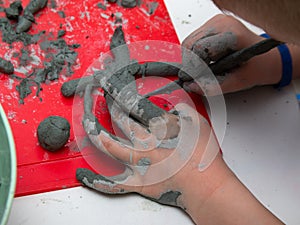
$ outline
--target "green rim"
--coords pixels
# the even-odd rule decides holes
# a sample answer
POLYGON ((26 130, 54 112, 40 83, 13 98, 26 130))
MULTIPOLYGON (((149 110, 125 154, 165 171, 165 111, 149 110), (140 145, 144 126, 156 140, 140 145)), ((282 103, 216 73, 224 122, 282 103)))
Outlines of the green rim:
POLYGON ((15 146, 12 133, 10 127, 10 126, 5 113, 0 103, 0 225, 6 224, 9 215, 13 200, 15 191, 16 181, 16 161, 15 146))

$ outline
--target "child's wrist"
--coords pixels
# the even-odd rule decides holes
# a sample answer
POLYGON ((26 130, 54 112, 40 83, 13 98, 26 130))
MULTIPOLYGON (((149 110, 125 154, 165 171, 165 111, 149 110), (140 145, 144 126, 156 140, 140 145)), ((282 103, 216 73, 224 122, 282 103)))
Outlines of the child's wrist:
MULTIPOLYGON (((281 77, 279 81, 280 82, 275 83, 274 87, 277 88, 281 88, 285 86, 289 85, 292 79, 293 70, 293 66, 292 59, 289 49, 286 44, 283 44, 279 46, 278 45, 277 49, 280 55, 281 61, 281 77)), ((270 38, 270 36, 266 34, 262 34, 261 36, 266 38, 270 38)))

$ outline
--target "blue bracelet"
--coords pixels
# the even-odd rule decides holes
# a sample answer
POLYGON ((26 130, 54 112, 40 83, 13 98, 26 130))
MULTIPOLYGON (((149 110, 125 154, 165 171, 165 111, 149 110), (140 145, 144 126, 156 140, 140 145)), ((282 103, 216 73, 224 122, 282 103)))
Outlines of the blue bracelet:
MULTIPOLYGON (((285 44, 282 44, 277 47, 279 51, 281 56, 282 68, 282 77, 279 83, 273 86, 276 88, 280 88, 279 89, 285 86, 289 85, 292 79, 293 68, 292 63, 292 58, 290 52, 288 48, 285 44)), ((264 37, 265 38, 269 38, 271 37, 267 34, 261 34, 260 36, 264 37)))

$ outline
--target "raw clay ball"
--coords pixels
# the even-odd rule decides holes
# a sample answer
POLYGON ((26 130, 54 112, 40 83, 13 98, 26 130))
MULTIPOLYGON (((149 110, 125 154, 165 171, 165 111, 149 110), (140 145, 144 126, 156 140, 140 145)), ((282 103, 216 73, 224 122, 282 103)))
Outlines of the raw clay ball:
POLYGON ((67 142, 70 136, 70 125, 68 121, 66 119, 59 116, 49 116, 40 123, 37 130, 37 134, 39 143, 43 148, 52 152, 54 152, 62 148, 67 142))

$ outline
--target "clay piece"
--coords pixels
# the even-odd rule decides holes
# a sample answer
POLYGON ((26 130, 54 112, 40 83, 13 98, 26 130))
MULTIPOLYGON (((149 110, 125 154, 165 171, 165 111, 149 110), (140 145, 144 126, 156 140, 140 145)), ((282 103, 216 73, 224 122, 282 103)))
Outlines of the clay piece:
POLYGON ((25 9, 25 11, 28 11, 32 13, 33 14, 37 13, 38 12, 42 9, 47 5, 48 0, 31 0, 25 9))
POLYGON ((66 33, 66 31, 64 30, 59 30, 58 33, 57 37, 59 38, 63 37, 66 33))
POLYGON ((102 4, 104 3, 99 2, 98 4, 97 2, 97 7, 101 9, 106 10, 107 9, 106 5, 102 4))
POLYGON ((52 9, 56 9, 57 7, 57 5, 56 0, 51 0, 50 2, 50 6, 52 9))
POLYGON ((178 198, 182 193, 178 191, 175 191, 171 190, 169 191, 168 191, 164 193, 157 199, 153 198, 148 198, 151 200, 159 203, 165 205, 178 206, 177 200, 178 198))
POLYGON ((35 22, 33 14, 37 13, 39 11, 44 8, 47 4, 47 0, 31 0, 27 6, 24 11, 24 15, 22 16, 21 17, 16 28, 16 32, 19 33, 24 32, 29 30, 32 24, 33 23, 35 22))
POLYGON ((16 28, 16 33, 19 33, 17 34, 28 31, 31 27, 32 23, 36 22, 35 21, 34 17, 32 13, 28 11, 25 11, 23 16, 20 16, 18 24, 16 28))
POLYGON ((24 78, 16 87, 17 92, 18 90, 20 100, 19 101, 20 104, 24 104, 24 98, 25 98, 30 94, 32 93, 31 88, 32 85, 33 87, 33 82, 31 82, 31 80, 27 78, 24 78))
POLYGON ((77 180, 78 180, 82 182, 86 179, 88 183, 93 184, 94 181, 96 180, 100 180, 106 183, 108 183, 112 185, 116 184, 115 183, 114 181, 110 180, 103 176, 98 174, 96 174, 91 171, 87 169, 82 168, 78 168, 76 171, 76 176, 77 180))
POLYGON ((0 18, 0 28, 2 37, 2 41, 7 43, 10 44, 19 41, 23 42, 24 46, 26 46, 30 44, 35 44, 38 38, 41 34, 31 35, 25 32, 19 33, 16 32, 16 31, 10 22, 7 18, 0 18))
POLYGON ((11 20, 18 20, 19 17, 23 9, 22 5, 20 1, 16 1, 16 2, 11 3, 9 8, 6 8, 5 11, 6 17, 11 20))
POLYGON ((11 74, 13 74, 14 70, 13 64, 11 62, 4 59, 0 57, 0 73, 11 74))
POLYGON ((125 8, 133 8, 137 6, 137 1, 135 0, 122 0, 121 3, 121 5, 125 8))
POLYGON ((151 2, 147 4, 148 12, 149 15, 153 15, 156 10, 158 7, 159 3, 154 1, 152 2, 151 2))
POLYGON ((68 121, 64 118, 59 116, 49 116, 40 123, 37 130, 37 135, 39 143, 43 148, 49 151, 53 152, 57 151, 63 147, 67 142, 70 136, 70 125, 68 121))
MULTIPOLYGON (((132 70, 131 73, 135 76, 159 76, 163 77, 170 76, 178 74, 179 71, 182 66, 181 64, 172 62, 145 62, 147 63, 138 64, 140 63, 131 64, 130 69, 132 70)), ((104 71, 99 71, 92 76, 90 76, 84 77, 68 81, 63 84, 61 88, 61 91, 64 97, 73 97, 76 93, 81 92, 85 89, 86 86, 96 80, 98 76, 100 76, 99 77, 103 75, 104 71)))
POLYGON ((61 18, 66 18, 66 15, 64 11, 59 11, 57 12, 61 18))

